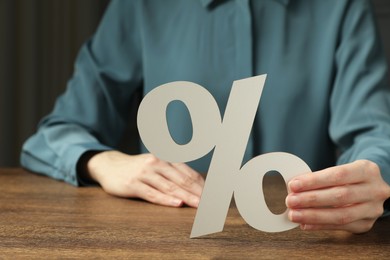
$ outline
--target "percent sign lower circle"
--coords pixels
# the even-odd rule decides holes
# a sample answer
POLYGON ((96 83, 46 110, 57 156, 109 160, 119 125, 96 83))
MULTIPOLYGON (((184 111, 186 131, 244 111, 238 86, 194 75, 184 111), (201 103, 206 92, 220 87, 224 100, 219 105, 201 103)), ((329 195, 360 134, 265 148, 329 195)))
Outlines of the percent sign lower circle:
POLYGON ((224 115, 223 121, 216 101, 208 91, 201 86, 191 82, 182 81, 167 83, 156 88, 146 95, 139 106, 137 122, 141 139, 148 150, 159 158, 171 162, 186 162, 197 159, 214 149, 212 158, 202 195, 191 232, 191 237, 196 237, 222 231, 230 203, 234 192, 238 210, 248 224, 260 230, 271 232, 278 232, 293 228, 298 225, 287 220, 287 212, 275 216, 266 206, 262 190, 259 186, 264 174, 274 170, 279 171, 287 183, 294 176, 311 171, 305 162, 295 155, 284 153, 273 153, 257 156, 242 166, 242 162, 247 144, 259 103, 265 81, 266 74, 254 77, 234 81, 224 115), (183 145, 177 144, 170 134, 167 123, 166 112, 168 105, 175 100, 182 101, 186 106, 190 115, 193 128, 193 135, 191 141, 183 145))

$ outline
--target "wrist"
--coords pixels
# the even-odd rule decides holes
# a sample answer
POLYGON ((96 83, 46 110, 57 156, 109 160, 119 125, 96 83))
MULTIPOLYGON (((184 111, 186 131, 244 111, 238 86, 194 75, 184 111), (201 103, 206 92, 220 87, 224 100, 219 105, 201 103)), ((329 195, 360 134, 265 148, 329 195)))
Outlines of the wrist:
POLYGON ((86 151, 80 158, 77 164, 77 175, 79 182, 82 186, 87 186, 92 185, 98 183, 98 179, 96 177, 96 169, 100 168, 96 164, 97 160, 93 160, 93 158, 104 152, 102 151, 86 151))

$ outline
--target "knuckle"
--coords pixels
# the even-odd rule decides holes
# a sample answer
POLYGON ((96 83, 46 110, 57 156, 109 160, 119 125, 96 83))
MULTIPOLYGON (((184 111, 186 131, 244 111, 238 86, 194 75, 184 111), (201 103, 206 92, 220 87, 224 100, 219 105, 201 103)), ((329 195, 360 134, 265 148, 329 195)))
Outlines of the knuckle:
POLYGON ((151 166, 155 165, 160 161, 155 155, 151 154, 147 154, 146 156, 145 154, 145 162, 146 164, 151 166))
POLYGON ((347 188, 343 187, 337 187, 336 190, 335 197, 337 204, 343 205, 349 203, 351 197, 351 193, 350 192, 347 188))
POLYGON ((180 185, 184 187, 191 187, 192 185, 195 181, 191 176, 184 176, 181 180, 180 185))
POLYGON ((318 197, 316 193, 311 193, 308 197, 308 201, 310 204, 314 204, 318 201, 318 197))
POLYGON ((361 170, 364 175, 365 176, 377 179, 379 176, 381 179, 381 172, 379 166, 375 163, 369 160, 361 160, 359 161, 361 170))
POLYGON ((374 216, 372 216, 376 219, 383 215, 384 211, 384 208, 382 204, 380 204, 374 208, 373 211, 374 216))
POLYGON ((176 185, 172 183, 167 183, 166 188, 165 186, 165 190, 168 194, 172 194, 175 193, 175 192, 177 189, 176 185))
POLYGON ((380 170, 379 166, 375 163, 371 161, 367 160, 363 160, 363 169, 367 169, 366 170, 369 174, 376 175, 374 176, 380 175, 380 170))
POLYGON ((342 167, 338 167, 334 172, 332 176, 332 182, 337 184, 338 183, 342 183, 347 176, 348 175, 348 171, 346 170, 342 167))
POLYGON ((124 180, 123 183, 124 187, 127 189, 131 190, 134 185, 136 184, 136 180, 132 178, 128 178, 124 180))
POLYGON ((146 192, 145 190, 145 199, 151 202, 157 202, 158 198, 157 199, 156 193, 151 190, 147 190, 146 192))
POLYGON ((352 222, 353 220, 352 216, 351 215, 348 211, 343 211, 345 212, 342 212, 337 220, 337 223, 336 224, 342 225, 346 225, 352 222))
POLYGON ((134 177, 132 178, 128 178, 127 181, 129 184, 130 185, 131 185, 136 182, 149 182, 151 178, 151 175, 149 170, 147 169, 149 168, 141 168, 136 172, 134 173, 134 177))

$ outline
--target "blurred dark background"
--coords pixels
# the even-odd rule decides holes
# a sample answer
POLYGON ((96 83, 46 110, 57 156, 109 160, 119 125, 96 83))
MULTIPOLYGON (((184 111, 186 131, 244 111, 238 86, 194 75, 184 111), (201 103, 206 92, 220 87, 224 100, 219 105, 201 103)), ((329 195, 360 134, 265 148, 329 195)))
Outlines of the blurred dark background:
POLYGON ((106 7, 108 0, 0 0, 0 167, 19 165, 19 155, 22 144, 26 138, 35 132, 37 124, 42 117, 51 111, 56 97, 64 91, 67 81, 72 74, 74 61, 80 47, 94 32, 106 7))
MULTIPOLYGON (((37 124, 42 117, 51 111, 56 97, 64 91, 67 81, 73 72, 73 63, 81 44, 91 36, 96 28, 109 0, 0 0, 0 167, 13 167, 19 165, 19 155, 21 147, 25 139, 35 132, 37 124)), ((373 0, 377 18, 389 62, 390 60, 390 0, 373 0)))

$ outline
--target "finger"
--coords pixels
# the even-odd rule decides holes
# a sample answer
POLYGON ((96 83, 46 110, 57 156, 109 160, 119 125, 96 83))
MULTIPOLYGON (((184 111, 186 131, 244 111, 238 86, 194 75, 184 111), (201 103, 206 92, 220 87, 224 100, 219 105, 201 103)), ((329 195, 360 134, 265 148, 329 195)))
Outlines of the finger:
POLYGON ((300 227, 301 229, 306 231, 327 230, 341 230, 350 232, 355 233, 361 233, 368 232, 373 226, 375 222, 375 219, 366 219, 368 220, 363 220, 357 221, 344 225, 321 225, 301 224, 300 227))
POLYGON ((289 209, 288 216, 291 221, 296 223, 314 225, 347 225, 356 221, 367 219, 376 219, 383 214, 383 207, 378 203, 374 205, 366 203, 364 204, 360 204, 352 205, 347 207, 331 208, 320 208, 298 209, 289 209))
POLYGON ((181 172, 185 174, 186 175, 179 175, 176 183, 185 188, 193 193, 198 196, 201 196, 203 189, 205 181, 201 174, 194 170, 186 164, 184 163, 173 163, 172 165, 181 172))
POLYGON ((350 185, 337 186, 330 188, 325 189, 313 190, 297 193, 292 193, 287 196, 286 201, 286 206, 290 208, 300 208, 323 207, 339 207, 347 205, 364 203, 373 200, 371 186, 367 184, 356 184, 350 185))
POLYGON ((319 171, 311 173, 301 175, 294 178, 290 181, 288 185, 291 192, 300 192, 310 190, 325 188, 333 186, 337 186, 349 184, 360 183, 366 179, 365 172, 362 166, 362 163, 357 161, 353 163, 332 167, 319 171))
POLYGON ((162 175, 184 189, 191 193, 195 195, 199 198, 201 194, 204 185, 204 181, 201 175, 195 171, 185 164, 179 163, 173 164, 167 164, 157 170, 162 175))
POLYGON ((150 186, 156 189, 162 193, 168 195, 172 196, 179 199, 185 203, 186 204, 192 207, 198 207, 199 201, 199 197, 187 191, 179 186, 173 182, 158 174, 159 173, 156 173, 152 174, 144 175, 141 181, 150 186))
POLYGON ((165 206, 177 207, 181 207, 183 205, 183 201, 173 196, 166 194, 163 193, 148 185, 141 183, 140 183, 137 188, 135 192, 136 193, 136 197, 138 197, 152 203, 165 206))

